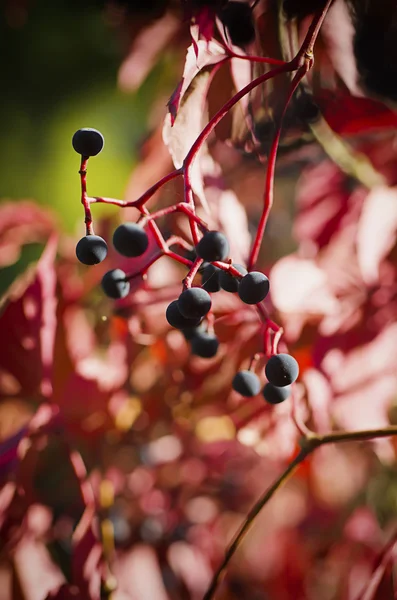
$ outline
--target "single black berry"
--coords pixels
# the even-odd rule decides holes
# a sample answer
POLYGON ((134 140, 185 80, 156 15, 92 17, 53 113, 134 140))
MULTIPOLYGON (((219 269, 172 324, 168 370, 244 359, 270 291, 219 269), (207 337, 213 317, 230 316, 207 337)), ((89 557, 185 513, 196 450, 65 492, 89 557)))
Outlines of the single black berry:
POLYGON ((202 288, 208 292, 214 293, 220 291, 220 284, 219 279, 220 273, 220 269, 211 264, 207 264, 201 271, 202 279, 202 288))
POLYGON ((102 134, 95 129, 89 128, 82 128, 75 132, 72 139, 72 145, 74 149, 77 153, 87 157, 94 156, 100 153, 103 148, 104 144, 104 138, 102 134))
POLYGON ((178 305, 178 301, 174 299, 168 306, 166 310, 166 318, 169 324, 173 327, 177 329, 195 328, 199 325, 201 320, 200 318, 194 319, 187 318, 182 315, 179 310, 178 305))
POLYGON ((142 255, 147 250, 149 243, 148 235, 144 229, 135 223, 127 222, 118 226, 113 235, 113 244, 116 250, 122 255, 128 257, 137 257, 142 255))
POLYGON ((238 289, 239 296, 244 303, 251 304, 256 304, 262 301, 267 295, 269 291, 269 279, 262 273, 253 271, 244 276, 241 280, 238 289))
POLYGON ((254 372, 246 370, 237 372, 232 382, 232 388, 243 396, 247 397, 251 397, 255 396, 259 393, 261 386, 260 381, 258 377, 254 372))
POLYGON ((217 231, 207 231, 197 245, 196 250, 197 256, 208 262, 221 261, 225 260, 229 254, 229 245, 225 235, 217 231))
POLYGON ((202 288, 195 287, 184 290, 178 298, 178 307, 182 315, 187 318, 194 319, 204 317, 209 311, 211 307, 211 296, 202 288))
POLYGON ((183 328, 181 331, 187 341, 190 341, 194 336, 203 331, 202 325, 198 325, 198 326, 183 328))
POLYGON ((275 405, 273 404, 278 404, 286 400, 289 396, 291 392, 290 386, 279 387, 271 384, 272 383, 267 383, 264 387, 262 392, 265 400, 269 403, 275 405))
POLYGON ((108 272, 103 276, 101 284, 104 292, 109 298, 115 299, 119 299, 123 298, 127 296, 130 290, 130 282, 125 280, 126 275, 125 272, 120 269, 115 269, 108 272))
POLYGON ((102 237, 95 235, 87 235, 80 239, 76 246, 76 256, 80 262, 86 265, 93 265, 101 262, 107 257, 107 245, 105 241, 102 237))
POLYGON ((191 344, 192 354, 199 356, 203 358, 211 358, 215 356, 217 352, 219 345, 219 341, 217 337, 213 334, 203 331, 198 330, 191 340, 191 344))
POLYGON ((282 387, 290 385, 297 379, 299 372, 299 366, 296 360, 292 356, 282 353, 271 356, 266 365, 265 370, 266 376, 269 382, 275 386, 282 387))
MULTIPOLYGON (((239 287, 240 281, 239 277, 235 277, 228 272, 222 270, 219 276, 219 280, 221 288, 226 291, 233 293, 237 292, 239 287)), ((232 266, 236 269, 243 275, 247 275, 247 269, 243 266, 239 264, 233 264, 232 266)))
POLYGON ((244 46, 254 41, 255 37, 255 29, 252 11, 251 7, 245 3, 237 1, 229 1, 220 13, 220 18, 223 24, 227 29, 230 39, 235 46, 244 46))

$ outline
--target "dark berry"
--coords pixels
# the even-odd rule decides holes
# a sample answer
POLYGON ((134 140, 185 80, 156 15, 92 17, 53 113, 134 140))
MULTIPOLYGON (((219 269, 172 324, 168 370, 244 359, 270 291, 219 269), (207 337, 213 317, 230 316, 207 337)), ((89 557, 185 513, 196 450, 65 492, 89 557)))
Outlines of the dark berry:
POLYGON ((199 325, 201 320, 200 318, 194 319, 187 318, 182 315, 179 310, 178 305, 178 301, 174 299, 168 306, 166 310, 166 318, 169 324, 173 327, 177 329, 194 328, 199 325))
POLYGON ((229 245, 225 235, 217 231, 210 231, 205 234, 196 246, 196 252, 199 257, 208 262, 221 261, 225 260, 229 254, 229 245))
MULTIPOLYGON (((237 292, 239 287, 240 282, 239 278, 235 277, 226 271, 221 270, 219 277, 220 286, 221 286, 223 290, 233 293, 237 292)), ((244 266, 237 264, 231 265, 236 269, 243 275, 247 275, 247 270, 244 266)))
POLYGON ((247 397, 251 397, 256 396, 259 392, 261 387, 259 378, 254 372, 246 370, 237 372, 234 378, 232 384, 232 388, 243 396, 247 397))
POLYGON ((290 394, 291 390, 290 386, 279 387, 271 384, 272 383, 267 383, 264 387, 262 392, 265 400, 269 403, 275 405, 273 404, 278 404, 282 402, 288 398, 290 394))
POLYGON ((202 288, 208 292, 214 293, 220 291, 220 284, 219 279, 220 273, 220 269, 211 264, 207 264, 201 271, 202 279, 202 288))
POLYGON ((296 360, 291 355, 280 353, 282 354, 273 355, 268 361, 265 368, 266 376, 269 382, 275 386, 282 387, 290 385, 297 379, 299 372, 299 366, 296 360))
POLYGON ((125 272, 120 269, 115 269, 108 272, 103 276, 101 284, 104 292, 109 298, 115 299, 119 299, 123 298, 127 296, 130 290, 130 282, 125 280, 126 275, 125 272))
POLYGON ((80 262, 86 265, 93 265, 101 262, 107 257, 107 245, 105 241, 102 237, 95 235, 88 235, 79 240, 76 247, 76 256, 80 262))
POLYGON ((253 271, 244 276, 241 280, 238 289, 239 296, 244 303, 251 304, 256 304, 262 301, 267 295, 269 291, 269 279, 262 273, 253 271))
POLYGON ((148 235, 144 229, 135 223, 127 222, 118 226, 113 235, 113 244, 116 250, 122 255, 128 257, 137 257, 142 255, 147 250, 149 243, 148 235))
POLYGON ((235 1, 229 1, 220 13, 220 18, 223 24, 227 29, 230 39, 235 46, 244 46, 254 41, 255 37, 255 29, 251 7, 246 3, 235 1))
POLYGON ((206 291, 201 288, 194 287, 184 290, 178 298, 178 307, 182 315, 187 318, 194 319, 204 317, 209 311, 211 307, 211 297, 206 291))
POLYGON ((103 148, 104 144, 104 138, 102 134, 95 129, 89 128, 83 128, 75 132, 72 139, 72 144, 74 149, 77 153, 87 157, 94 156, 100 153, 103 148))
POLYGON ((300 20, 316 12, 316 10, 321 9, 325 4, 325 0, 284 0, 283 5, 283 9, 288 19, 296 18, 300 20))
POLYGON ((202 326, 199 325, 199 326, 183 328, 181 331, 187 341, 190 341, 194 336, 203 331, 202 326))
POLYGON ((219 345, 219 341, 217 337, 213 334, 208 333, 204 331, 198 331, 191 339, 191 344, 192 354, 199 356, 203 358, 211 358, 215 356, 217 352, 219 345))
POLYGON ((356 15, 354 19, 355 31, 353 42, 354 53, 361 84, 370 93, 397 102, 397 47, 396 43, 397 27, 397 16, 396 1, 390 0, 384 3, 376 2, 364 2, 356 0, 351 2, 354 6, 356 15))

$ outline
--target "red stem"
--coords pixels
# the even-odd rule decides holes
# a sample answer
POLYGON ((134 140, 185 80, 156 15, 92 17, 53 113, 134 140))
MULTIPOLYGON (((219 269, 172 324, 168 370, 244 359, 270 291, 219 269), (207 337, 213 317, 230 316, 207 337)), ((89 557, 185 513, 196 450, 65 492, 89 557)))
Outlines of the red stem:
POLYGON ((223 106, 206 125, 190 149, 184 160, 184 164, 185 182, 186 180, 186 176, 197 154, 200 150, 202 146, 214 129, 222 119, 233 107, 236 103, 257 86, 280 74, 290 72, 298 68, 298 63, 294 58, 294 60, 270 71, 260 76, 249 83, 237 93, 227 102, 223 106))
POLYGON ((196 223, 203 229, 206 231, 208 228, 207 224, 199 217, 195 214, 190 206, 185 203, 180 203, 175 205, 169 206, 159 210, 147 216, 143 217, 143 221, 148 222, 175 212, 181 212, 185 214, 192 220, 196 223))
POLYGON ((312 62, 305 61, 305 64, 299 68, 292 81, 276 132, 275 133, 269 155, 266 175, 264 197, 264 204, 261 217, 256 234, 248 262, 248 271, 252 271, 257 261, 264 233, 269 215, 273 204, 274 192, 274 180, 277 155, 278 148, 282 129, 283 119, 290 101, 302 78, 306 75, 307 71, 311 68, 312 62))
POLYGON ((92 221, 92 217, 90 207, 90 203, 87 194, 87 171, 88 157, 82 156, 81 159, 80 170, 79 170, 81 185, 81 203, 83 204, 85 215, 86 235, 93 235, 94 233, 92 221))
POLYGON ((183 282, 183 286, 185 290, 191 287, 194 278, 203 262, 203 259, 199 258, 197 258, 193 263, 188 273, 183 282))

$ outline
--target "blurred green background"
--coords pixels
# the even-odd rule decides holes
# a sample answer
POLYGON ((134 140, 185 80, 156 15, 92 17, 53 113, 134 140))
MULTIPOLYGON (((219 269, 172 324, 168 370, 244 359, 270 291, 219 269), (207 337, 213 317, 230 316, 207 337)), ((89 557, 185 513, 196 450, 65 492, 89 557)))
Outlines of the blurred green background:
MULTIPOLYGON (((84 231, 82 207, 80 203, 79 160, 71 145, 72 134, 81 127, 98 128, 105 136, 105 150, 89 163, 88 189, 90 194, 121 198, 136 161, 140 144, 147 131, 150 108, 160 93, 170 94, 177 78, 172 52, 165 52, 137 93, 123 93, 118 89, 117 80, 118 71, 131 43, 128 24, 114 25, 106 10, 106 2, 67 0, 6 0, 0 4, 0 52, 1 60, 0 127, 0 203, 29 199, 48 207, 56 214, 61 231, 79 237, 84 231)), ((39 244, 24 245, 19 262, 0 270, 0 295, 4 293, 15 278, 40 256, 43 247, 39 244)), ((114 207, 97 205, 94 212, 95 217, 117 211, 114 207)))
MULTIPOLYGON (((72 135, 79 127, 95 127, 105 135, 105 150, 89 164, 89 194, 122 197, 128 178, 133 166, 139 142, 146 130, 151 101, 157 97, 160 90, 171 89, 174 79, 169 69, 164 67, 170 65, 170 56, 164 55, 140 90, 134 94, 123 93, 117 89, 117 73, 129 42, 126 35, 120 36, 120 29, 111 24, 101 2, 49 0, 8 0, 1 10, 0 39, 1 70, 0 119, 1 142, 0 147, 0 201, 12 199, 32 199, 55 210, 65 231, 74 232, 82 215, 79 200, 78 158, 71 146, 72 135)), ((96 207, 95 215, 104 210, 110 212, 108 207, 96 207)))

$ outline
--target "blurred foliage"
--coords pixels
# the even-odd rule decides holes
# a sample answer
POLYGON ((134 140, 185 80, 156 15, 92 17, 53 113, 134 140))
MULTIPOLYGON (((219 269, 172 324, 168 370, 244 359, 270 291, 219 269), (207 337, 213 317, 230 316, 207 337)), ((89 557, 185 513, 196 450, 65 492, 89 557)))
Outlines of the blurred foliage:
POLYGON ((73 232, 82 215, 76 198, 79 194, 78 160, 71 146, 70 140, 75 130, 86 125, 98 128, 106 138, 106 149, 90 167, 91 180, 100 194, 121 197, 136 157, 135 150, 146 129, 151 100, 157 98, 161 90, 171 88, 175 78, 170 67, 172 57, 165 55, 137 94, 124 94, 117 89, 117 73, 123 53, 120 38, 99 3, 39 0, 30 3, 26 12, 16 3, 3 10, 0 19, 0 52, 2 57, 2 92, 0 96, 0 129, 3 135, 0 150, 1 177, 0 200, 30 198, 40 203, 51 206, 59 215, 61 227, 73 232))

